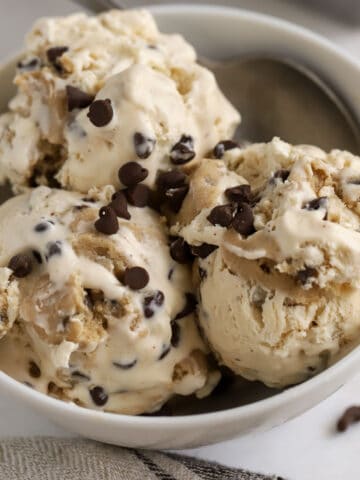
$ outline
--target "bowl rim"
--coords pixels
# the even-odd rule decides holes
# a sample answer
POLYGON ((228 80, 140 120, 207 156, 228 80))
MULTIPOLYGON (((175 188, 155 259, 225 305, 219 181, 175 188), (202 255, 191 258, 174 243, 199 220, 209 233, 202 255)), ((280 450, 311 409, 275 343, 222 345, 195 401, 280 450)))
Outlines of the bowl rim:
MULTIPOLYGON (((177 426, 188 427, 216 424, 220 421, 227 421, 251 416, 259 411, 263 413, 278 408, 297 397, 303 397, 330 381, 333 376, 339 376, 349 370, 349 366, 360 360, 360 346, 357 346, 334 364, 315 376, 297 385, 293 386, 278 393, 273 396, 244 405, 212 412, 175 416, 135 416, 101 411, 81 407, 71 402, 63 401, 34 390, 0 371, 0 382, 8 392, 19 397, 25 403, 32 403, 36 409, 40 407, 86 419, 100 421, 106 423, 150 428, 159 427, 170 429, 177 426)), ((170 5, 150 5, 145 8, 155 15, 175 14, 204 14, 212 16, 235 17, 242 21, 250 21, 282 31, 286 35, 296 36, 300 41, 309 41, 331 54, 335 58, 347 63, 352 68, 360 71, 360 61, 338 46, 322 36, 292 22, 269 15, 238 8, 200 4, 191 5, 179 3, 170 5)), ((14 55, 1 63, 3 67, 15 60, 14 55)))

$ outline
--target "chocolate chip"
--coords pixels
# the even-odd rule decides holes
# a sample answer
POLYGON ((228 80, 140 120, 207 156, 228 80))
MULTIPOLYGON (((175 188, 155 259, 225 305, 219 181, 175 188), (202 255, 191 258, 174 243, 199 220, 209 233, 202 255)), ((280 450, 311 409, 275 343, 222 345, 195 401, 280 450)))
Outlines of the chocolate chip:
POLYGON ((200 267, 198 269, 200 279, 203 280, 207 277, 207 271, 204 269, 200 267))
POLYGON ((260 267, 263 272, 267 274, 270 274, 271 270, 269 266, 265 263, 261 264, 260 263, 260 267))
POLYGON ((233 219, 236 209, 234 204, 227 204, 225 205, 220 205, 213 208, 210 213, 207 217, 208 221, 213 225, 219 225, 223 227, 229 227, 233 219))
POLYGON ((89 108, 89 111, 87 115, 92 124, 98 127, 102 127, 108 124, 112 120, 113 116, 113 110, 110 99, 103 100, 97 100, 92 103, 89 108))
POLYGON ((144 314, 146 318, 151 318, 154 314, 157 308, 162 306, 164 302, 164 297, 165 299, 163 292, 162 292, 158 290, 152 294, 145 297, 144 300, 144 314))
POLYGON ((311 267, 305 267, 304 269, 297 272, 296 277, 296 281, 303 285, 304 285, 308 282, 309 278, 312 278, 317 276, 317 270, 311 267))
POLYGON ((40 253, 41 252, 39 252, 35 250, 33 250, 32 253, 36 261, 40 264, 42 264, 42 257, 40 253))
POLYGON ((178 347, 178 346, 180 342, 180 333, 181 329, 180 326, 177 321, 172 321, 171 324, 171 341, 170 339, 171 344, 174 348, 178 347))
POLYGON ((89 94, 74 86, 68 85, 66 87, 67 103, 68 111, 72 111, 75 109, 80 109, 87 108, 94 100, 94 95, 89 94))
POLYGON ((118 217, 123 218, 128 220, 132 217, 131 216, 128 210, 128 206, 126 197, 122 190, 121 191, 115 192, 112 196, 112 200, 110 204, 110 206, 115 212, 118 217))
POLYGON ((189 186, 187 185, 183 185, 185 186, 174 188, 172 188, 166 191, 165 195, 166 201, 171 211, 175 213, 178 213, 187 194, 189 190, 189 186))
POLYGON ((185 293, 185 305, 183 309, 175 316, 174 320, 178 320, 187 316, 192 313, 196 310, 197 302, 196 297, 191 293, 185 293))
POLYGON ((347 182, 347 183, 351 185, 360 185, 360 179, 352 179, 347 182))
POLYGON ((194 142, 192 137, 187 135, 182 135, 180 139, 172 148, 170 154, 170 158, 173 163, 177 165, 181 165, 186 163, 193 159, 196 155, 194 149, 194 142))
POLYGON ((231 202, 242 203, 250 203, 250 202, 252 198, 251 189, 250 185, 242 184, 244 185, 240 185, 233 187, 229 188, 225 190, 225 195, 231 202))
POLYGON ((96 406, 102 406, 106 404, 108 400, 108 396, 104 389, 100 386, 96 386, 89 391, 92 399, 96 406))
POLYGON ((235 142, 231 140, 227 140, 219 142, 214 148, 213 153, 213 154, 216 159, 221 159, 226 151, 239 147, 238 143, 235 142))
POLYGON ((22 61, 18 62, 17 67, 19 69, 23 71, 32 71, 37 69, 41 67, 41 62, 39 58, 37 57, 35 57, 30 60, 26 61, 22 61))
POLYGON ((214 251, 218 248, 218 246, 212 245, 205 243, 202 244, 198 246, 191 246, 191 251, 193 255, 199 257, 203 259, 206 258, 214 251))
POLYGON ((168 280, 171 281, 174 271, 174 268, 170 268, 170 269, 167 276, 168 280))
POLYGON ((49 229, 50 225, 48 224, 51 222, 40 222, 42 223, 38 223, 34 228, 35 232, 40 233, 41 233, 49 229))
POLYGON ((8 266, 9 269, 13 270, 13 275, 16 277, 21 278, 25 277, 32 272, 32 260, 30 256, 26 254, 19 254, 14 256, 10 259, 8 266))
POLYGON ((132 205, 141 208, 147 206, 150 196, 150 188, 142 184, 138 184, 133 186, 129 187, 124 191, 128 201, 132 205))
POLYGON ((74 370, 71 374, 72 377, 83 381, 90 381, 90 377, 87 375, 77 370, 75 372, 74 370))
POLYGON ((285 169, 281 169, 277 171, 276 171, 273 176, 274 179, 280 179, 284 182, 287 180, 290 174, 290 171, 285 169))
POLYGON ((316 198, 304 204, 303 209, 305 209, 310 211, 322 209, 326 209, 327 207, 328 200, 327 197, 318 197, 320 198, 316 198))
POLYGON ((179 237, 171 243, 170 248, 170 254, 173 260, 174 260, 178 263, 183 264, 190 263, 193 259, 193 257, 191 253, 190 247, 186 241, 183 238, 179 237))
POLYGON ((58 70, 62 69, 61 68, 61 67, 58 63, 59 58, 66 52, 70 49, 66 46, 59 46, 55 47, 52 47, 48 49, 46 53, 48 61, 58 70))
POLYGON ((169 346, 163 346, 163 348, 162 352, 159 357, 158 359, 159 361, 165 358, 169 353, 171 349, 171 345, 167 345, 169 346))
POLYGON ((161 190, 165 191, 171 188, 176 188, 184 186, 186 182, 187 176, 185 173, 177 169, 174 169, 169 171, 159 173, 156 182, 157 187, 161 190))
POLYGON ((127 268, 124 273, 123 279, 123 283, 133 290, 139 290, 143 288, 148 284, 149 280, 149 274, 144 268, 140 267, 133 267, 131 268, 127 268))
POLYGON ((246 236, 251 235, 254 231, 254 219, 252 210, 250 206, 246 203, 238 203, 238 211, 235 216, 232 223, 232 227, 240 234, 246 236))
POLYGON ((29 375, 33 378, 39 378, 41 375, 41 371, 39 367, 34 361, 30 361, 29 363, 29 367, 28 372, 29 370, 29 375))
POLYGON ((47 252, 48 250, 47 258, 49 258, 55 255, 61 255, 62 251, 61 245, 61 241, 58 241, 54 242, 49 242, 47 245, 47 252))
POLYGON ((156 140, 146 136, 139 132, 135 132, 133 139, 135 151, 137 156, 141 159, 145 159, 149 157, 152 153, 154 149, 156 142, 156 140))
POLYGON ((128 370, 134 367, 137 363, 137 359, 134 360, 126 363, 114 362, 113 363, 114 366, 123 370, 128 370))
POLYGON ((360 406, 352 406, 346 410, 339 420, 337 424, 337 429, 339 432, 343 432, 347 430, 349 426, 353 423, 360 421, 360 406))
POLYGON ((122 166, 119 170, 118 176, 121 183, 126 186, 132 186, 137 184, 143 181, 147 177, 149 173, 147 169, 142 167, 139 163, 135 162, 128 162, 122 166))
POLYGON ((116 213, 110 206, 105 206, 100 209, 99 214, 99 219, 95 222, 95 226, 96 230, 103 234, 110 235, 117 233, 119 229, 119 225, 116 213))

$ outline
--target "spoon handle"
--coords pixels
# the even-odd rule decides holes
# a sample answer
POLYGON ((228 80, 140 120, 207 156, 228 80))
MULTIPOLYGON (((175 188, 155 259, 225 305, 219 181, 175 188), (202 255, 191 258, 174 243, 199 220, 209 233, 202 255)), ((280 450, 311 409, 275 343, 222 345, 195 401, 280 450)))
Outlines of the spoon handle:
POLYGON ((119 0, 72 0, 77 4, 87 8, 89 10, 95 13, 97 13, 108 10, 114 8, 122 9, 127 7, 119 0))

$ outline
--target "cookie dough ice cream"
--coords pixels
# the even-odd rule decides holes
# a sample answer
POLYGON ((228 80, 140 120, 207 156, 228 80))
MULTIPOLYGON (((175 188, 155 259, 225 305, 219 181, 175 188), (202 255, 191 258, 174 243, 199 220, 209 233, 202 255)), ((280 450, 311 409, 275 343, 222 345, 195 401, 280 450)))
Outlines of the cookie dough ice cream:
POLYGON ((19 92, 9 104, 10 111, 0 118, 0 181, 9 180, 17 188, 42 184, 86 192, 90 187, 108 185, 120 186, 117 171, 124 162, 141 160, 150 173, 145 183, 152 186, 158 171, 203 157, 217 142, 232 135, 240 119, 239 115, 221 93, 211 72, 197 64, 194 50, 180 35, 166 35, 159 32, 149 12, 141 11, 110 11, 93 18, 80 13, 69 17, 40 19, 27 37, 26 54, 19 64, 15 80, 19 92))
POLYGON ((271 386, 280 387, 299 382, 324 368, 360 340, 360 213, 359 209, 360 189, 360 159, 346 152, 333 151, 328 154, 315 147, 303 146, 294 147, 277 139, 267 144, 255 144, 243 149, 233 148, 226 153, 221 160, 206 159, 192 176, 189 193, 184 202, 173 232, 184 238, 193 254, 198 255, 195 270, 199 285, 200 323, 205 335, 219 361, 246 378, 260 380, 271 386))
POLYGON ((169 254, 167 230, 158 214, 146 207, 142 208, 128 205, 121 192, 115 195, 112 187, 91 191, 86 195, 41 187, 14 198, 0 206, 0 295, 0 368, 6 373, 40 391, 87 407, 129 414, 139 414, 159 409, 172 395, 206 394, 216 384, 217 374, 208 370, 207 351, 199 336, 194 317, 196 302, 192 294, 188 268, 176 263, 169 254))

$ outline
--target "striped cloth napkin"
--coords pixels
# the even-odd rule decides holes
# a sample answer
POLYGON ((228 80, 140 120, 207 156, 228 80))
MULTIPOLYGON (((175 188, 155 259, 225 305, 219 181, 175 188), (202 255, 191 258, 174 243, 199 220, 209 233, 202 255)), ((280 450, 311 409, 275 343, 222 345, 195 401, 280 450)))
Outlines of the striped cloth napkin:
POLYGON ((284 480, 279 477, 267 476, 226 467, 212 463, 174 454, 144 450, 132 450, 103 444, 79 438, 64 439, 60 438, 36 437, 28 438, 5 439, 0 441, 0 480, 140 480, 284 480))

